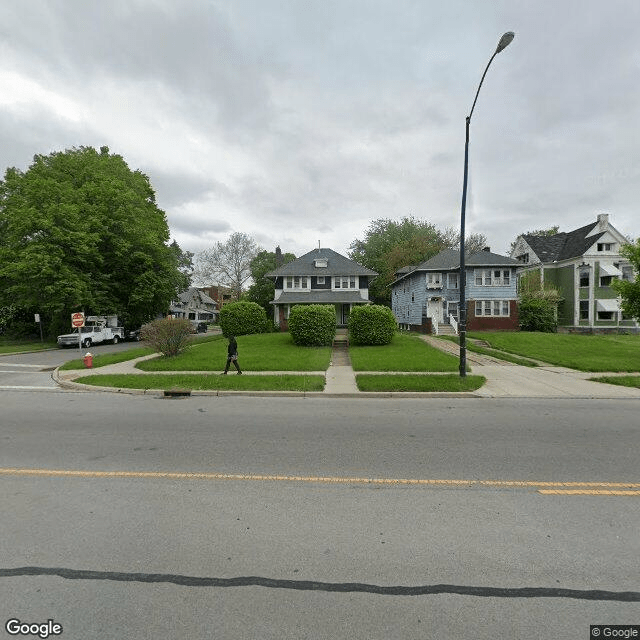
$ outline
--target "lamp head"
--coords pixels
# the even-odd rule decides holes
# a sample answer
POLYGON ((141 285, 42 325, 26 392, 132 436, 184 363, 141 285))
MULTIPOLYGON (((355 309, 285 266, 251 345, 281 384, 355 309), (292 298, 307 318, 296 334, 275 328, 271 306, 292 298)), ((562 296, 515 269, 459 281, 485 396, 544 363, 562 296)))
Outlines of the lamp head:
POLYGON ((499 42, 495 53, 499 53, 509 45, 513 40, 515 36, 514 32, 509 31, 504 34, 501 38, 499 42))

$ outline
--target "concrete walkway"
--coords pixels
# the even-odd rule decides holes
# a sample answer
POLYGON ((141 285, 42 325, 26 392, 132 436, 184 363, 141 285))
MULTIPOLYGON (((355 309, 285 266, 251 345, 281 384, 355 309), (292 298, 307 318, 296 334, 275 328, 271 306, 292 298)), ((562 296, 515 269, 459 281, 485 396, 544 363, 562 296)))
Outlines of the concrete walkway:
MULTIPOLYGON (((405 393, 401 392, 387 393, 363 393, 358 390, 355 375, 350 362, 346 339, 334 344, 330 365, 326 371, 306 372, 276 371, 260 372, 246 371, 247 375, 316 375, 325 376, 325 388, 323 392, 282 392, 202 391, 198 394, 290 395, 349 397, 443 397, 538 398, 598 398, 605 399, 640 398, 640 389, 593 382, 587 378, 618 374, 588 373, 552 366, 526 367, 471 352, 466 355, 473 374, 485 376, 487 383, 475 392, 457 393, 405 393)), ((64 371, 56 370, 53 376, 54 380, 63 387, 90 390, 99 389, 75 383, 73 379, 90 374, 127 374, 146 375, 145 371, 135 368, 136 362, 156 357, 156 354, 137 359, 107 366, 94 370, 85 369, 64 371)), ((421 336, 429 345, 458 357, 459 352, 458 344, 428 336, 421 336)), ((99 388, 105 390, 137 393, 141 391, 99 388)), ((216 374, 211 371, 193 371, 189 374, 216 374)), ((153 372, 170 376, 175 372, 153 372)), ((440 375, 426 373, 423 375, 440 375)), ((236 375, 230 371, 229 375, 236 375)))

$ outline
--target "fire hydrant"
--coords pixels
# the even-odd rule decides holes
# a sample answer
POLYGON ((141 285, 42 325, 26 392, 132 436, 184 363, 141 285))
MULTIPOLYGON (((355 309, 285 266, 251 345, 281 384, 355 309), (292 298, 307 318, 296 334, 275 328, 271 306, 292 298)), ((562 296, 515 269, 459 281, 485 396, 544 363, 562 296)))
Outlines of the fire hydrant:
POLYGON ((93 356, 90 352, 86 353, 83 360, 84 360, 84 364, 86 368, 92 368, 93 364, 93 356))

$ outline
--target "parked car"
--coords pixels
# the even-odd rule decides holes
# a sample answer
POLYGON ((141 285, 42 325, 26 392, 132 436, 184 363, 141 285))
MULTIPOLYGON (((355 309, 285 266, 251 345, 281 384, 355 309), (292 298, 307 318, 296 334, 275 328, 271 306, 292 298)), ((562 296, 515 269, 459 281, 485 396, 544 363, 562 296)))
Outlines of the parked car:
POLYGON ((140 328, 136 329, 127 331, 126 335, 126 339, 130 341, 140 341, 141 337, 140 338, 140 333, 141 329, 140 328))

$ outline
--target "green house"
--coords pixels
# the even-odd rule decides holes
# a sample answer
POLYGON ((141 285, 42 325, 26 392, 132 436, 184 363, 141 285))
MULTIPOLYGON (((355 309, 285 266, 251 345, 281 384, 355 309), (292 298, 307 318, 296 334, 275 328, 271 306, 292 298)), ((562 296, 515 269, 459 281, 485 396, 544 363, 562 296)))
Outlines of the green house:
POLYGON ((632 265, 619 255, 620 248, 628 239, 610 224, 608 214, 598 214, 596 222, 569 232, 562 232, 547 237, 527 234, 518 237, 511 255, 521 266, 518 276, 519 288, 536 288, 549 285, 559 290, 562 298, 558 308, 558 326, 587 331, 628 329, 638 331, 639 322, 622 314, 620 300, 610 283, 616 278, 632 280, 634 276, 632 265))

